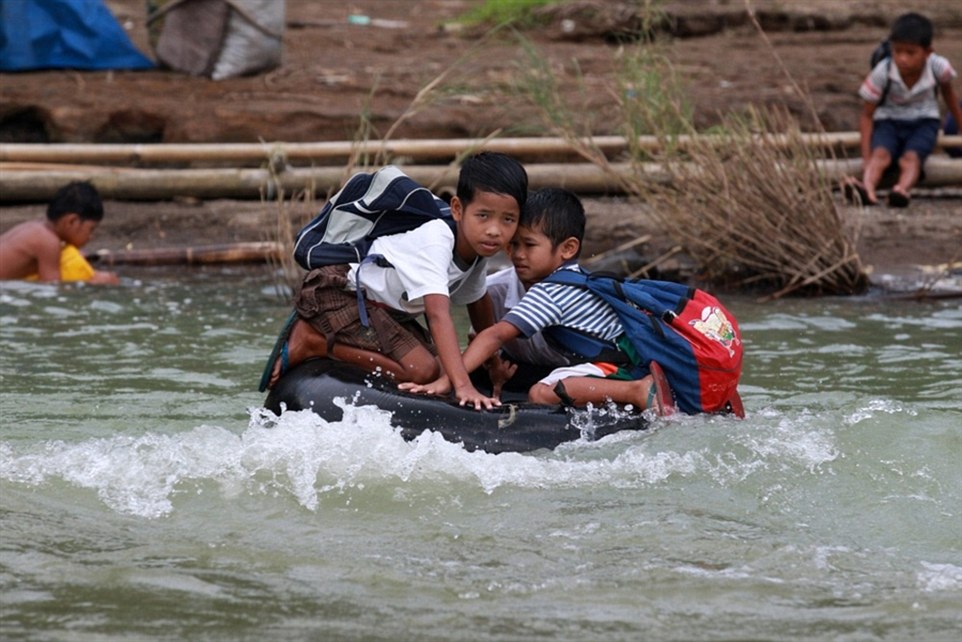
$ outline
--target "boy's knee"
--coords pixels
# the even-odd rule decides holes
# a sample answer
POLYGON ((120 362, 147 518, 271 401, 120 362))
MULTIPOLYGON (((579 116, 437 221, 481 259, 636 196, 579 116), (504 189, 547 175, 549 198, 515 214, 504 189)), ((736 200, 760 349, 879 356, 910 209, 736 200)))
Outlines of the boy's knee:
POLYGON ((551 387, 541 382, 535 384, 529 389, 528 396, 529 401, 533 403, 553 405, 559 403, 560 400, 551 387))
POLYGON ((412 382, 419 384, 427 384, 432 382, 439 378, 441 373, 439 363, 433 358, 429 361, 415 361, 404 364, 404 368, 405 372, 412 382))
POLYGON ((899 163, 903 166, 910 165, 916 165, 920 164, 920 159, 919 155, 916 151, 912 150, 906 150, 899 159, 899 163))

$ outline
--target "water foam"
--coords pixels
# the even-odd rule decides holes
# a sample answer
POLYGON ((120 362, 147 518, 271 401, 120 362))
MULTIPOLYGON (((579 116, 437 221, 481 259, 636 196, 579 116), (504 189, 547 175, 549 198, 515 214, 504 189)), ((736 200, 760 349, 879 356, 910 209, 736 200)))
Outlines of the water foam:
POLYGON ((172 513, 176 497, 199 492, 213 483, 227 499, 242 492, 263 496, 289 496, 307 510, 316 511, 324 494, 413 483, 435 493, 457 493, 472 487, 490 495, 500 488, 552 488, 606 486, 611 488, 638 489, 696 476, 707 476, 722 484, 739 481, 773 465, 812 469, 836 456, 832 441, 816 429, 798 430, 798 424, 784 419, 767 427, 715 417, 677 417, 661 428, 643 433, 630 431, 599 442, 576 441, 554 451, 529 454, 470 452, 429 429, 408 443, 390 423, 390 413, 373 406, 357 406, 340 398, 333 401, 345 411, 342 421, 328 422, 309 411, 271 413, 262 408, 251 409, 248 426, 239 432, 207 424, 176 434, 121 435, 77 442, 47 441, 19 453, 12 444, 0 442, 0 480, 36 486, 61 481, 95 492, 100 501, 116 512, 154 519, 172 513))
POLYGON ((957 591, 962 589, 962 567, 949 564, 938 564, 921 561, 923 569, 917 573, 917 582, 920 589, 926 592, 957 591))

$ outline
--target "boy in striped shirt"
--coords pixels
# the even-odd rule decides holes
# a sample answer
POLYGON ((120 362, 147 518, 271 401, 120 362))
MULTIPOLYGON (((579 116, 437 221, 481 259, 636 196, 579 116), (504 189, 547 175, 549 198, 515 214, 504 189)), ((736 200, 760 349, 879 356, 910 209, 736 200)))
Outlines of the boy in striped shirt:
MULTIPOLYGON (((502 320, 478 334, 462 356, 466 370, 472 371, 496 354, 506 342, 519 337, 529 337, 541 331, 549 335, 552 327, 566 327, 618 347, 602 359, 556 368, 529 389, 529 400, 536 403, 583 406, 611 401, 641 409, 652 408, 659 416, 674 413, 671 391, 659 364, 651 361, 650 370, 640 365, 642 361, 624 335, 624 330, 615 311, 598 296, 582 288, 541 281, 556 270, 581 270, 577 263, 585 228, 584 207, 576 195, 564 189, 545 188, 530 195, 521 215, 518 231, 511 242, 510 253, 517 275, 528 291, 502 320)), ((402 389, 431 394, 447 394, 451 388, 450 383, 444 376, 427 385, 401 384, 402 389)))

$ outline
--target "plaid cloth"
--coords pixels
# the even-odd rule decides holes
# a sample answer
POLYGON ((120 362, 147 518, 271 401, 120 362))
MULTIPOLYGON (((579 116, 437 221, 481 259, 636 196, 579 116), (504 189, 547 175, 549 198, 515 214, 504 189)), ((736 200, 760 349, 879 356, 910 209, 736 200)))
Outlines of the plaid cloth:
POLYGON ((398 362, 411 350, 422 345, 432 353, 437 354, 430 335, 411 315, 365 299, 370 323, 369 327, 364 327, 360 322, 356 293, 347 289, 349 265, 324 266, 308 273, 294 302, 298 315, 326 337, 329 352, 336 342, 383 354, 398 362))

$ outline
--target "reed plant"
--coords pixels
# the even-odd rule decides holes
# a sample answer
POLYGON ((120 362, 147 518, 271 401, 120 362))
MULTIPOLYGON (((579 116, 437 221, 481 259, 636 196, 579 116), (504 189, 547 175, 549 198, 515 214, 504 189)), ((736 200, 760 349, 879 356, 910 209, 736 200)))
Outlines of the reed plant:
POLYGON ((261 202, 266 205, 272 203, 276 213, 274 228, 265 232, 269 241, 273 241, 280 250, 275 254, 269 255, 268 263, 277 296, 284 300, 289 300, 298 289, 305 273, 293 258, 293 249, 297 231, 306 224, 315 213, 315 185, 309 185, 288 195, 279 178, 279 174, 283 172, 285 160, 274 155, 267 161, 271 176, 271 183, 261 190, 261 202))
POLYGON ((689 139, 682 154, 665 154, 659 160, 669 179, 665 182, 650 182, 637 177, 632 190, 644 195, 657 226, 668 231, 696 262, 705 280, 712 283, 764 291, 769 298, 792 294, 853 294, 865 290, 868 281, 855 248, 857 226, 843 217, 832 196, 832 182, 818 166, 818 150, 804 143, 796 123, 780 111, 755 109, 746 114, 726 118, 723 132, 689 139))

